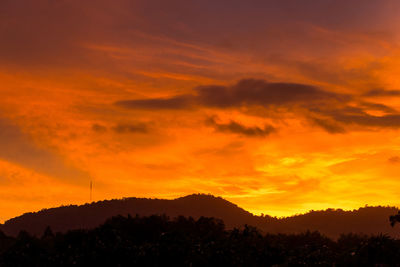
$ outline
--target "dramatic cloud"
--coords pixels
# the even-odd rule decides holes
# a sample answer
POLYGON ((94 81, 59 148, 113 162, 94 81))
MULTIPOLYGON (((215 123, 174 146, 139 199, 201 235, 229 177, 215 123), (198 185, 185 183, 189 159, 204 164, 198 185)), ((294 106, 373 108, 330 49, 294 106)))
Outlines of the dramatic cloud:
MULTIPOLYGON (((223 109, 255 106, 259 106, 265 108, 285 108, 288 112, 293 112, 297 115, 310 118, 313 123, 321 127, 330 133, 345 133, 345 125, 353 125, 361 127, 396 128, 400 127, 400 114, 395 109, 380 103, 367 102, 358 100, 356 96, 325 91, 317 87, 310 85, 291 83, 271 83, 263 80, 251 79, 245 79, 231 86, 203 86, 195 88, 195 94, 191 95, 180 95, 168 98, 129 100, 116 102, 116 105, 130 109, 150 109, 154 110, 165 109, 176 109, 199 108, 205 107, 223 109), (368 109, 387 113, 381 116, 375 116, 368 113, 368 109), (352 102, 356 103, 351 105, 352 102)), ((221 131, 241 132, 245 133, 246 129, 242 128, 234 123, 226 125, 219 125, 214 122, 214 126, 221 131)), ((259 132, 255 129, 249 130, 248 134, 259 132)))
POLYGON ((182 109, 196 106, 220 108, 231 108, 245 106, 257 105, 265 107, 274 106, 294 105, 298 104, 305 105, 309 103, 320 103, 336 101, 348 101, 350 97, 347 95, 327 92, 310 85, 291 83, 271 83, 263 80, 251 79, 245 79, 232 86, 218 86, 214 85, 208 86, 203 86, 195 88, 196 95, 180 95, 169 98, 127 100, 116 102, 116 105, 127 108, 134 109, 182 109))
POLYGON ((0 124, 0 174, 3 178, 0 195, 9 194, 0 207, 3 217, 11 217, 34 209, 72 203, 84 203, 89 199, 88 183, 65 187, 66 182, 85 176, 80 169, 88 171, 95 185, 95 200, 131 196, 174 197, 195 192, 205 192, 228 197, 250 211, 284 215, 326 207, 356 208, 367 204, 398 204, 398 164, 388 164, 387 159, 398 154, 400 121, 399 77, 400 61, 400 0, 358 0, 346 1, 284 0, 275 1, 249 0, 214 1, 150 0, 97 0, 95 4, 90 1, 45 0, 0 0, 0 112, 18 119, 18 125, 4 119, 0 124), (372 161, 350 162, 335 173, 330 170, 332 164, 357 158, 359 153, 373 153, 393 148, 372 161), (43 196, 32 209, 32 197, 43 196), (204 119, 214 114, 219 116, 205 124, 204 119), (14 181, 12 187, 4 187, 4 180, 14 181), (43 186, 43 179, 51 181, 48 187, 43 186), (68 164, 67 159, 73 160, 74 166, 68 164), (19 182, 14 173, 21 173, 19 182), (202 154, 196 151, 211 151, 202 154))
POLYGON ((276 131, 274 127, 270 125, 266 125, 262 128, 255 126, 251 127, 247 127, 238 123, 234 121, 231 121, 227 124, 220 123, 216 122, 215 117, 210 118, 206 120, 206 125, 213 127, 216 131, 228 133, 232 133, 246 136, 251 137, 263 137, 267 136, 276 131))
POLYGON ((23 133, 18 126, 9 121, 4 119, 0 119, 0 157, 5 160, 21 165, 24 167, 32 169, 40 173, 65 179, 69 181, 81 182, 85 182, 88 176, 86 173, 67 164, 65 160, 60 156, 48 150, 41 148, 34 144, 30 137, 23 133))
POLYGON ((272 106, 293 105, 299 103, 303 104, 309 102, 323 102, 336 100, 337 101, 347 100, 349 96, 324 91, 316 87, 310 85, 291 83, 271 83, 263 80, 249 79, 245 79, 230 87, 218 86, 203 86, 197 88, 197 100, 200 105, 211 107, 223 108, 256 105, 267 107, 272 106))

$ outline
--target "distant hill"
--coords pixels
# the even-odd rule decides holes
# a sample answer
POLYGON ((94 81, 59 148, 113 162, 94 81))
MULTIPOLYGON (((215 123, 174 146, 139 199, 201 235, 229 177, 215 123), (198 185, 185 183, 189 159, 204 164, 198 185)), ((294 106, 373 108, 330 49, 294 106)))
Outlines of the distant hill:
POLYGON ((396 214, 399 210, 398 208, 377 206, 378 207, 365 207, 350 211, 329 209, 322 211, 312 211, 305 214, 297 215, 280 219, 277 224, 274 224, 273 232, 288 233, 298 233, 310 230, 316 230, 331 238, 337 238, 343 233, 351 233, 373 235, 385 234, 395 238, 400 238, 400 226, 391 227, 390 225, 389 216, 396 214))
POLYGON ((164 214, 173 218, 180 215, 198 218, 202 216, 219 218, 224 221, 227 228, 240 227, 246 224, 254 226, 265 232, 274 233, 300 233, 308 230, 312 231, 317 230, 329 237, 336 238, 343 233, 374 234, 387 234, 393 237, 400 238, 400 227, 391 228, 389 221, 389 216, 397 213, 399 209, 391 207, 366 207, 352 211, 334 210, 330 209, 323 211, 312 211, 308 213, 279 219, 269 216, 256 216, 220 197, 215 197, 211 195, 195 194, 172 200, 135 198, 126 198, 118 200, 107 200, 79 206, 74 205, 48 209, 33 213, 27 213, 7 221, 0 226, 0 230, 9 235, 17 235, 21 229, 40 236, 48 225, 56 232, 63 232, 73 229, 91 229, 101 224, 107 219, 116 215, 135 215, 146 216, 155 214, 160 215, 164 214))

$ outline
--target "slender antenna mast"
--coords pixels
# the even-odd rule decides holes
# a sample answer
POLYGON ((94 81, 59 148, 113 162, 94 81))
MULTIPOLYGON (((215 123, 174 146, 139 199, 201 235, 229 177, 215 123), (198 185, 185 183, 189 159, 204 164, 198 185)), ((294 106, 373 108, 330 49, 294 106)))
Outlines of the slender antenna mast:
POLYGON ((92 192, 93 184, 91 179, 90 184, 90 204, 92 201, 92 192))

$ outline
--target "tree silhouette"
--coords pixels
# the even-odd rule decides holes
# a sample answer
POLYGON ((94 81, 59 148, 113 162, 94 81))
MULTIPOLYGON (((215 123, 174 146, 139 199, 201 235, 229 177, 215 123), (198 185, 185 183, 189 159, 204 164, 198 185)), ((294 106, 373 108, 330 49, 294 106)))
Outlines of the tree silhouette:
POLYGON ((400 212, 399 210, 398 214, 390 216, 390 218, 389 218, 392 228, 396 223, 400 222, 400 212))
POLYGON ((204 217, 196 218, 180 216, 172 219, 164 215, 142 216, 113 216, 96 229, 88 230, 83 229, 54 234, 48 226, 40 239, 23 231, 15 238, 0 233, 0 266, 189 266, 400 266, 400 242, 385 235, 363 236, 352 234, 342 235, 337 241, 329 239, 318 232, 307 231, 300 234, 263 234, 257 228, 246 225, 242 228, 226 229, 224 223, 218 219, 204 217))

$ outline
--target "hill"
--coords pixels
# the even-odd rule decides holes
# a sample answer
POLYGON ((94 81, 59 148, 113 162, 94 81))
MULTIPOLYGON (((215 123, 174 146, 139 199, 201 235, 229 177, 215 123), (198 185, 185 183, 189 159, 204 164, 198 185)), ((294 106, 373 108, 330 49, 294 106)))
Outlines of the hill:
POLYGON ((400 238, 400 227, 397 225, 391 228, 389 218, 392 215, 397 214, 399 208, 391 207, 384 207, 380 206, 372 207, 367 207, 369 206, 350 211, 346 211, 339 209, 329 209, 321 211, 311 211, 307 213, 279 219, 273 230, 274 233, 300 233, 308 230, 313 231, 318 231, 331 238, 337 238, 342 234, 352 233, 356 234, 377 235, 383 234, 388 235, 394 238, 400 238))
POLYGON ((172 218, 180 215, 198 218, 202 216, 218 218, 223 220, 227 228, 241 227, 246 224, 254 226, 265 232, 272 233, 299 233, 307 231, 318 231, 331 238, 338 238, 342 233, 373 234, 386 234, 396 238, 400 238, 400 231, 399 226, 392 228, 389 222, 389 216, 397 213, 399 209, 392 207, 366 207, 351 211, 336 210, 330 209, 323 211, 312 211, 308 213, 284 218, 277 218, 269 216, 256 216, 220 197, 215 197, 211 195, 195 194, 171 200, 160 199, 126 198, 118 200, 107 200, 79 206, 74 205, 48 209, 33 213, 27 213, 9 220, 0 226, 0 230, 9 235, 17 235, 20 230, 25 230, 32 234, 40 236, 48 225, 56 232, 63 232, 73 229, 91 229, 97 227, 109 218, 116 215, 137 215, 144 216, 165 214, 172 218))
POLYGON ((73 205, 41 210, 42 211, 31 213, 27 213, 9 220, 0 226, 0 230, 7 234, 16 236, 22 228, 35 235, 41 235, 46 227, 50 225, 54 232, 63 232, 72 229, 88 229, 93 228, 99 225, 109 218, 116 215, 137 215, 143 216, 167 214, 170 217, 176 217, 180 215, 189 216, 196 218, 203 216, 223 219, 228 228, 239 227, 247 223, 254 225, 259 218, 240 208, 236 205, 221 198, 203 194, 201 195, 191 195, 172 200, 158 199, 132 198, 126 198, 118 200, 107 200, 79 206, 73 205))

